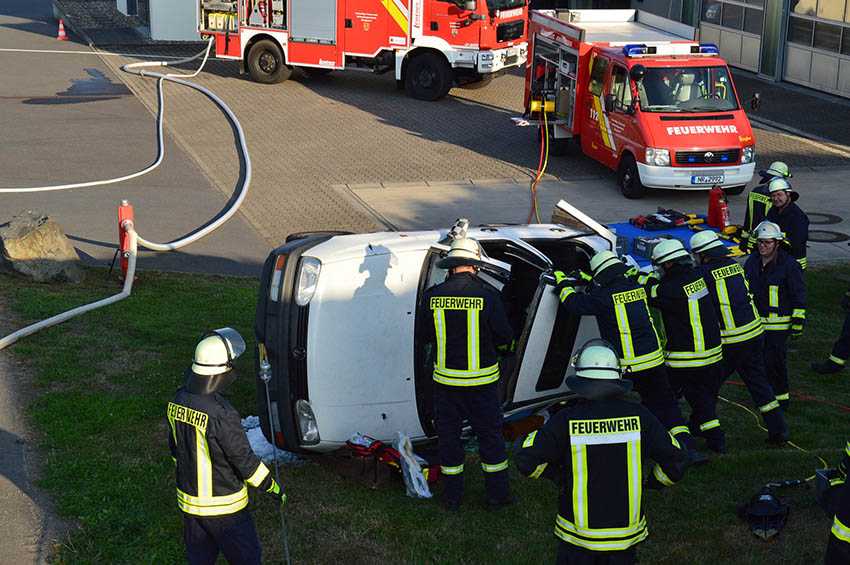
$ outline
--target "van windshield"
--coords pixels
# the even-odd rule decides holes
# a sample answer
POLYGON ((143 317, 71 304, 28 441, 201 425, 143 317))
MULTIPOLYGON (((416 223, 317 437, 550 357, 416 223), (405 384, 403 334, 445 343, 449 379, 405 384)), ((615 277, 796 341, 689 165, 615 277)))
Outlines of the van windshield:
POLYGON ((706 67, 647 67, 643 78, 638 84, 638 90, 641 110, 649 112, 709 112, 737 110, 738 106, 730 75, 725 65, 706 67))
POLYGON ((487 0, 487 6, 490 11, 501 10, 518 7, 524 6, 527 0, 487 0))

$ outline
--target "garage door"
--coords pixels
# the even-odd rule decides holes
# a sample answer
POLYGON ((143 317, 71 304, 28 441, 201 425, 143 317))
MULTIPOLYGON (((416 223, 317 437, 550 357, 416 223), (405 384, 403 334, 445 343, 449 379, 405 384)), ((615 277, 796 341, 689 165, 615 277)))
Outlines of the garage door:
POLYGON ((731 65, 755 72, 759 72, 759 61, 764 18, 764 0, 751 0, 747 2, 730 0, 703 0, 700 25, 700 41, 717 44, 724 59, 731 65))
POLYGON ((850 0, 791 0, 785 58, 784 79, 793 82, 850 98, 850 0))

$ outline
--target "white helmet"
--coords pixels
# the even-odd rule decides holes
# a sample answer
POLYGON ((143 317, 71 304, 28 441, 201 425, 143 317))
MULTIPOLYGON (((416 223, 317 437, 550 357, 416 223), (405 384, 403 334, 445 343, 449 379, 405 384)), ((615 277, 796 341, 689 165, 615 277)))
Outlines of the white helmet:
POLYGON ((773 193, 778 191, 793 192, 791 185, 783 178, 773 178, 768 185, 769 193, 773 193))
POLYGON ((576 371, 576 376, 581 378, 605 380, 619 380, 622 376, 618 357, 615 351, 606 343, 602 340, 593 340, 585 345, 572 361, 576 371))
POLYGON ((196 347, 191 371, 197 375, 208 376, 219 375, 228 372, 232 369, 232 362, 242 354, 246 348, 245 342, 241 335, 234 329, 228 327, 215 330, 203 337, 196 347))
POLYGON ((448 269, 464 265, 475 265, 479 263, 481 258, 481 248, 478 242, 474 239, 466 237, 463 237, 452 240, 448 254, 436 265, 440 268, 448 269))
POLYGON ((604 270, 612 266, 618 265, 624 265, 613 252, 608 250, 604 250, 594 254, 590 261, 591 274, 594 277, 598 276, 604 270))
POLYGON ((653 250, 651 260, 653 264, 660 265, 669 261, 674 261, 678 259, 685 258, 689 256, 681 241, 677 239, 668 239, 657 244, 653 250))
POLYGON ((784 239, 784 236, 780 227, 775 223, 766 220, 757 225, 755 232, 757 240, 775 240, 780 241, 784 239))
POLYGON ((777 161, 771 163, 769 167, 764 172, 768 175, 779 178, 791 178, 792 175, 788 166, 785 162, 777 161))
POLYGON ((703 253, 712 249, 724 248, 725 246, 718 236, 717 233, 711 230, 704 230, 696 233, 690 238, 690 248, 693 253, 703 253))

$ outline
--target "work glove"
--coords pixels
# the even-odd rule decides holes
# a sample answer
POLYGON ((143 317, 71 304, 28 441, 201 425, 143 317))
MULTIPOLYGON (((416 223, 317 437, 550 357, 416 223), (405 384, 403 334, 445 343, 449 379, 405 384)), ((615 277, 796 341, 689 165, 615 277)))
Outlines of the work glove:
POLYGON ((515 353, 516 349, 516 340, 510 340, 512 342, 496 346, 496 349, 500 356, 509 356, 515 353))
POLYGON ((277 482, 272 479, 272 483, 270 487, 265 491, 279 498, 281 507, 285 506, 287 500, 287 496, 284 490, 277 482))
POLYGON ((625 274, 625 277, 631 279, 637 279, 640 273, 639 269, 637 266, 633 266, 627 270, 625 274))
POLYGON ((561 290, 565 288, 575 286, 576 280, 570 277, 562 271, 554 271, 553 275, 555 279, 555 290, 556 294, 560 294, 561 290))

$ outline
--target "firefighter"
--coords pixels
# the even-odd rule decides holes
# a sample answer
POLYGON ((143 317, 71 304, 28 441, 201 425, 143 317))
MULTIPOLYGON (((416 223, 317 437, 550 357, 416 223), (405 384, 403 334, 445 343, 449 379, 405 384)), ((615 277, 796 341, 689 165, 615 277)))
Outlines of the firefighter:
POLYGON ((787 179, 792 177, 789 167, 783 162, 777 161, 770 164, 768 168, 759 172, 761 179, 759 184, 752 189, 748 195, 742 236, 742 246, 744 251, 753 251, 756 247, 755 227, 764 220, 772 204, 769 194, 768 185, 775 178, 787 179))
POLYGON ((706 230, 694 234, 690 241, 690 246, 705 280, 720 324, 724 366, 718 386, 718 391, 729 377, 736 372, 741 376, 762 416, 768 430, 768 443, 781 444, 788 440, 788 431, 784 416, 770 384, 767 380, 764 363, 764 330, 759 313, 754 304, 742 267, 734 260, 729 257, 727 248, 714 231, 706 230))
POLYGON ((825 557, 825 565, 845 565, 850 563, 850 481, 847 481, 847 473, 850 468, 850 441, 845 444, 845 452, 839 467, 839 471, 844 479, 837 496, 836 511, 833 518, 833 523, 830 534, 825 557))
POLYGON ((841 306, 845 313, 845 319, 841 333, 834 345, 832 351, 827 360, 817 363, 811 363, 812 369, 821 374, 832 374, 841 371, 845 366, 847 361, 850 356, 850 288, 841 299, 841 306))
POLYGON ((590 260, 591 278, 582 273, 577 277, 569 277, 559 270, 554 273, 561 302, 567 310, 576 316, 591 315, 596 317, 601 337, 615 348, 625 377, 633 383, 634 388, 640 395, 643 403, 688 450, 695 460, 705 457, 695 451, 693 440, 681 414, 676 397, 670 385, 664 363, 664 355, 648 306, 646 293, 642 286, 625 276, 629 268, 610 251, 606 250, 596 253, 590 260), (575 287, 581 282, 582 275, 593 280, 588 292, 577 292, 575 287))
POLYGON ((191 368, 187 370, 185 382, 167 408, 168 442, 176 467, 178 508, 183 512, 183 532, 189 564, 214 564, 220 551, 230 564, 261 564, 261 548, 251 514, 248 510, 248 485, 273 495, 283 505, 287 498, 281 486, 273 479, 269 470, 253 453, 241 424, 240 416, 230 403, 219 393, 237 378, 232 362, 245 351, 245 343, 240 334, 230 327, 212 331, 197 344, 191 368))
POLYGON ((786 357, 788 336, 801 336, 806 316, 806 290, 801 267, 781 246, 783 235, 779 226, 769 221, 763 221, 756 229, 758 252, 750 255, 744 266, 745 274, 756 306, 762 319, 765 331, 765 345, 764 358, 768 379, 781 406, 786 412, 790 399, 786 357))
POLYGON ((484 473, 488 505, 493 509, 512 503, 507 471, 508 463, 501 431, 502 417, 498 385, 500 373, 497 349, 508 350, 514 335, 498 290, 476 275, 482 254, 478 242, 471 238, 459 237, 452 241, 449 253, 436 266, 450 270, 448 278, 425 292, 420 318, 425 343, 436 345, 433 374, 435 415, 442 474, 444 478, 443 506, 450 511, 457 511, 461 505, 465 454, 461 438, 463 422, 466 418, 479 441, 481 464, 484 473))
POLYGON ((768 211, 765 219, 778 225, 784 235, 784 240, 790 247, 790 253, 799 263, 804 271, 807 267, 806 249, 807 245, 809 220, 807 215, 802 211, 796 203, 799 195, 785 179, 774 179, 768 184, 772 206, 768 211))
POLYGON ((700 272, 693 266, 690 256, 678 239, 670 239, 657 244, 652 252, 651 261, 660 274, 660 280, 652 277, 647 283, 650 304, 658 308, 661 312, 667 339, 665 347, 665 360, 673 387, 680 387, 691 408, 690 425, 692 434, 704 437, 708 448, 718 453, 725 453, 725 436, 716 413, 717 385, 722 375, 722 352, 720 328, 706 283, 700 272))
POLYGON ((521 473, 532 478, 546 477, 560 485, 561 491, 555 533, 560 540, 557 563, 589 565, 630 564, 636 562, 636 545, 646 539, 648 534, 642 503, 642 489, 670 486, 683 477, 687 463, 686 453, 647 408, 624 398, 633 382, 622 378, 617 352, 607 343, 598 339, 587 342, 572 360, 576 375, 565 380, 579 398, 553 415, 542 428, 528 435, 515 456, 516 465, 521 473), (655 464, 644 486, 642 482, 642 466, 646 459, 654 460, 655 464))

